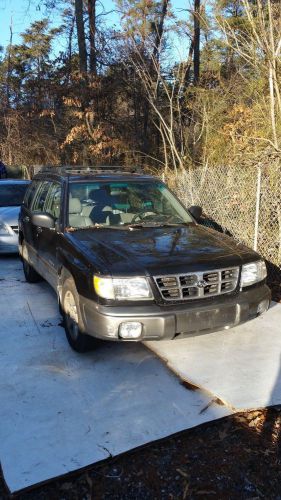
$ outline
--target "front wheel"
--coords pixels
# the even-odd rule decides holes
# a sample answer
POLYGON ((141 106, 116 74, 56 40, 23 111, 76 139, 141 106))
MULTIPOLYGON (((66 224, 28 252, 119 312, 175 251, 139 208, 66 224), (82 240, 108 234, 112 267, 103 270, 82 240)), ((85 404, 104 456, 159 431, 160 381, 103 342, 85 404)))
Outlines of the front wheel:
POLYGON ((68 278, 63 285, 61 305, 65 331, 67 339, 73 350, 80 353, 86 352, 94 349, 96 342, 93 338, 83 332, 83 324, 80 311, 78 294, 74 283, 72 279, 68 278))

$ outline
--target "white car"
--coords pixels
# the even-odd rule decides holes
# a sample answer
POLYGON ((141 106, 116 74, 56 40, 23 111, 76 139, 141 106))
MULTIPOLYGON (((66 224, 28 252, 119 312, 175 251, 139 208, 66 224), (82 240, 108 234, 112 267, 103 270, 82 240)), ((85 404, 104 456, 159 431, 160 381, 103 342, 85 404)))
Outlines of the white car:
POLYGON ((0 182, 0 253, 18 253, 18 217, 21 204, 22 204, 25 193, 30 181, 17 179, 1 179, 0 182))

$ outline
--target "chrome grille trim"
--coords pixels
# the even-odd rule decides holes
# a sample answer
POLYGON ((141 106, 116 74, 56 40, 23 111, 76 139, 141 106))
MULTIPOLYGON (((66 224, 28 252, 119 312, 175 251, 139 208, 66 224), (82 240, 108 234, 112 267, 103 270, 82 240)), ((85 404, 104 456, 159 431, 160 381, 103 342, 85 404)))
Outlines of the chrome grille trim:
POLYGON ((230 267, 226 268, 218 269, 193 273, 155 276, 153 278, 162 298, 166 301, 203 299, 206 298, 233 292, 237 287, 239 276, 239 267, 230 267))

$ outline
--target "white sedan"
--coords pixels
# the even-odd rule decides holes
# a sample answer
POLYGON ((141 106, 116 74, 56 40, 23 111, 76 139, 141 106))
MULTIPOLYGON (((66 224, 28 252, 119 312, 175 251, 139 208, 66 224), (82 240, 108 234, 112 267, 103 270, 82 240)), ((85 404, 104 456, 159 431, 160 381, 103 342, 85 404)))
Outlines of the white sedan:
POLYGON ((18 253, 18 218, 20 206, 22 204, 25 193, 30 181, 17 179, 1 179, 0 182, 0 253, 18 253))

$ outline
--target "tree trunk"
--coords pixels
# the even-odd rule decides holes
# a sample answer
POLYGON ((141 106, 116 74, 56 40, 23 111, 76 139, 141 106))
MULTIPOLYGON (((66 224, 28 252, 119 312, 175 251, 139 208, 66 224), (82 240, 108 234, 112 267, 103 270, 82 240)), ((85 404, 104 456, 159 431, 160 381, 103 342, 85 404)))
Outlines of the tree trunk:
POLYGON ((185 90, 187 88, 190 82, 190 74, 192 66, 192 62, 194 49, 194 36, 193 38, 190 45, 189 50, 188 58, 185 70, 184 83, 185 90))
POLYGON ((278 149, 278 143, 276 127, 276 121, 275 104, 274 85, 273 76, 273 72, 271 63, 269 61, 269 72, 268 76, 269 80, 270 102, 270 112, 271 118, 272 134, 274 146, 278 149))
POLYGON ((71 77, 72 71, 72 43, 74 30, 75 22, 75 16, 73 13, 71 20, 69 28, 68 39, 67 57, 66 76, 66 81, 69 82, 71 77))
POLYGON ((196 86, 199 82, 200 74, 200 0, 194 0, 194 51, 193 55, 194 77, 194 83, 196 86))
POLYGON ((162 38, 163 35, 164 21, 167 14, 167 10, 169 2, 169 0, 162 0, 162 5, 160 18, 158 23, 156 23, 156 34, 153 52, 154 59, 155 58, 159 59, 159 51, 162 38))
POLYGON ((75 13, 76 17, 77 35, 78 39, 79 57, 79 68, 81 73, 86 74, 87 72, 87 56, 85 36, 84 26, 83 13, 83 0, 75 0, 75 13))
POLYGON ((11 50, 13 42, 13 24, 12 19, 11 17, 10 30, 10 37, 8 49, 8 58, 7 56, 8 63, 7 67, 6 84, 6 94, 7 104, 7 108, 10 108, 10 81, 12 68, 11 65, 11 50))
POLYGON ((90 72, 91 74, 96 75, 96 47, 95 43, 96 27, 96 0, 88 0, 88 9, 89 25, 89 29, 90 51, 90 56, 89 60, 90 72))
MULTIPOLYGON (((150 64, 150 71, 153 76, 151 77, 157 81, 160 70, 159 63, 160 46, 163 34, 164 24, 165 18, 167 14, 167 11, 169 0, 162 0, 160 19, 155 19, 155 38, 151 61, 150 64)), ((146 153, 149 149, 149 139, 148 135, 150 108, 148 101, 146 101, 144 105, 144 110, 143 133, 143 148, 146 153)), ((157 101, 158 95, 159 85, 157 82, 157 86, 155 92, 155 97, 157 101)))

